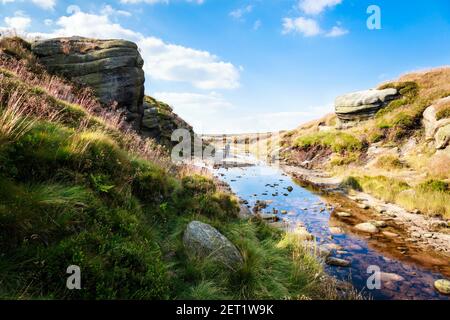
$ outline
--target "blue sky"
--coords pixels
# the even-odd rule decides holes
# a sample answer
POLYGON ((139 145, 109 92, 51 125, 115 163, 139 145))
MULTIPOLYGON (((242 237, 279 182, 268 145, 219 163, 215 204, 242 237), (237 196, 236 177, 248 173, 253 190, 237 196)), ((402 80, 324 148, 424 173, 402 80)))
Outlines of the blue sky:
POLYGON ((396 78, 405 72, 450 64, 450 2, 446 0, 421 1, 389 0, 140 0, 84 1, 42 0, 0 0, 0 30, 13 29, 29 37, 44 37, 76 35, 105 38, 124 38, 137 42, 146 63, 146 92, 171 104, 177 113, 191 123, 198 132, 219 133, 269 131, 288 129, 332 111, 334 98, 342 93, 374 87, 381 82, 396 78), (373 3, 381 9, 381 30, 370 30, 365 26, 369 15, 365 11, 373 3))

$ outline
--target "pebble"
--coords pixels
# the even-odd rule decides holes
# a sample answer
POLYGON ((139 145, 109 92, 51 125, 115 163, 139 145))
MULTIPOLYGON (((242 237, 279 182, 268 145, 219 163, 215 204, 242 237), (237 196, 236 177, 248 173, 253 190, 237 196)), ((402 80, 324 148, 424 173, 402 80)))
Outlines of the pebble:
POLYGON ((398 234, 392 232, 386 231, 381 232, 387 237, 391 238, 395 238, 399 236, 398 234))
POLYGON ((351 262, 347 260, 334 257, 328 257, 326 260, 326 264, 334 266, 345 267, 347 267, 351 265, 351 262))

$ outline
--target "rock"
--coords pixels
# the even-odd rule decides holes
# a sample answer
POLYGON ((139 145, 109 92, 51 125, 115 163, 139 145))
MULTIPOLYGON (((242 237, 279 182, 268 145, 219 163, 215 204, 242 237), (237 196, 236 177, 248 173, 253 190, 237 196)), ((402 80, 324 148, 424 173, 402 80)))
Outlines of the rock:
MULTIPOLYGON (((149 96, 145 96, 143 106, 143 116, 141 128, 141 134, 146 137, 154 138, 159 142, 167 146, 171 146, 177 144, 178 142, 172 142, 172 133, 177 129, 185 129, 190 132, 191 138, 196 138, 192 127, 185 121, 172 111, 174 110, 168 105, 149 96)), ((197 139, 192 139, 194 144, 197 139)), ((200 144, 200 139, 197 143, 200 144)))
POLYGON ((380 272, 379 274, 381 282, 398 282, 405 281, 404 277, 394 273, 380 272))
POLYGON ((369 209, 371 207, 367 204, 359 204, 358 207, 365 210, 369 209))
POLYGON ((399 236, 398 234, 392 232, 386 231, 384 231, 381 233, 387 237, 391 238, 395 238, 399 236))
POLYGON ((386 106, 388 102, 392 100, 398 96, 396 89, 385 89, 383 90, 368 90, 351 93, 337 97, 335 100, 335 110, 338 117, 342 122, 357 121, 369 119, 375 115, 377 111, 386 106))
POLYGON ((439 293, 443 294, 450 295, 450 281, 445 279, 439 279, 434 282, 434 286, 439 293))
POLYGON ((285 215, 289 212, 286 210, 281 210, 280 213, 284 215, 285 215))
POLYGON ((423 236, 426 238, 432 238, 433 236, 433 234, 429 233, 425 233, 423 236))
POLYGON ((331 234, 336 235, 344 234, 345 233, 342 228, 338 227, 330 227, 329 230, 331 234))
POLYGON ((384 221, 371 221, 369 222, 375 226, 375 227, 379 228, 383 228, 387 227, 387 223, 384 221))
POLYGON ((371 223, 365 222, 367 223, 361 223, 356 225, 355 228, 356 229, 363 232, 370 233, 378 233, 379 231, 377 227, 371 223))
POLYGON ((266 220, 270 220, 275 222, 279 220, 278 216, 276 214, 264 213, 259 213, 258 215, 261 219, 266 220))
POLYGON ((347 260, 334 257, 327 257, 325 261, 328 265, 343 267, 347 267, 351 265, 351 262, 347 260))
POLYGON ((183 243, 186 251, 189 256, 194 257, 206 258, 207 257, 214 259, 233 269, 237 268, 243 264, 243 259, 240 253, 233 243, 231 243, 228 239, 212 226, 198 221, 192 221, 187 225, 183 238, 183 243))
POLYGON ((105 104, 110 104, 115 101, 121 107, 125 108, 133 114, 138 114, 142 116, 142 109, 144 94, 144 72, 142 68, 144 63, 135 43, 123 40, 101 40, 76 37, 58 38, 36 41, 32 43, 32 50, 39 60, 50 72, 64 75, 74 81, 92 88, 101 102, 105 104))
POLYGON ((430 141, 435 141, 435 145, 436 149, 444 149, 448 144, 450 140, 450 119, 446 118, 439 120, 436 119, 437 107, 441 104, 450 102, 450 97, 446 97, 437 101, 435 104, 427 108, 423 113, 423 119, 422 121, 425 128, 425 138, 430 141))
POLYGON ((343 218, 347 218, 352 216, 351 213, 345 212, 338 212, 335 214, 339 217, 343 218))
POLYGON ((436 133, 435 138, 435 145, 436 149, 442 149, 446 148, 450 141, 450 123, 446 125, 439 128, 436 133))

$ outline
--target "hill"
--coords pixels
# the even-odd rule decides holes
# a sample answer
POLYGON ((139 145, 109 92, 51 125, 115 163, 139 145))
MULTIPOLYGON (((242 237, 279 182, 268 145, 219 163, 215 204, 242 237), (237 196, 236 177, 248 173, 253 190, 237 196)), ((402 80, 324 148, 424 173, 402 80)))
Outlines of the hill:
MULTIPOLYGON (((340 298, 334 281, 325 275, 319 260, 299 246, 298 241, 288 241, 283 234, 257 219, 241 219, 237 199, 212 178, 190 167, 173 165, 164 147, 139 132, 119 110, 107 107, 98 97, 98 93, 65 77, 52 75, 32 51, 32 45, 21 38, 1 38, 0 43, 0 227, 2 231, 0 237, 0 297, 18 299, 223 299, 340 298), (240 257, 236 266, 221 262, 228 257, 220 249, 204 256, 199 252, 192 254, 186 236, 192 221, 201 221, 215 227, 220 234, 215 236, 240 257), (81 268, 81 290, 70 290, 66 287, 67 269, 71 264, 81 268)), ((185 124, 177 117, 171 126, 162 120, 171 119, 169 107, 149 97, 145 101, 158 109, 158 127, 170 127, 185 124)), ((216 244, 210 238, 200 238, 205 250, 216 244)))
POLYGON ((316 169, 341 180, 344 186, 369 193, 387 202, 395 203, 411 211, 450 219, 450 94, 450 68, 444 67, 425 71, 406 74, 395 81, 381 84, 376 90, 364 91, 341 96, 336 99, 336 113, 301 126, 284 134, 281 139, 282 157, 289 164, 309 169, 316 169))

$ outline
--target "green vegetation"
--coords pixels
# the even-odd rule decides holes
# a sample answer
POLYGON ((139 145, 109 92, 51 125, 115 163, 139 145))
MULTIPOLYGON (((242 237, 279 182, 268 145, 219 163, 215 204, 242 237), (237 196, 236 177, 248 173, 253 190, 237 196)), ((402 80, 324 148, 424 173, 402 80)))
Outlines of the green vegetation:
POLYGON ((449 102, 442 104, 437 107, 436 118, 438 120, 440 120, 450 118, 450 102, 449 102))
POLYGON ((401 169, 401 168, 405 167, 405 164, 401 161, 400 160, 398 156, 394 155, 383 155, 378 158, 375 164, 376 167, 389 170, 401 169))
POLYGON ((396 178, 390 178, 383 176, 360 176, 358 177, 349 177, 344 181, 342 186, 352 189, 369 193, 387 202, 396 203, 409 210, 413 210, 417 209, 426 214, 433 216, 439 215, 448 218, 450 217, 450 207, 448 204, 450 200, 450 190, 446 182, 438 180, 429 180, 415 186, 411 186, 403 181, 396 178))
POLYGON ((294 146, 301 149, 309 149, 310 147, 317 146, 324 148, 328 148, 335 152, 341 153, 348 151, 358 151, 363 149, 363 143, 359 139, 352 135, 344 132, 336 132, 321 132, 313 133, 301 136, 295 140, 294 146))
POLYGON ((244 221, 238 218, 239 207, 234 197, 222 191, 211 179, 171 165, 167 155, 149 140, 143 141, 135 134, 124 129, 112 114, 94 112, 100 105, 89 95, 77 96, 78 91, 63 80, 53 77, 22 64, 22 55, 0 53, 0 67, 11 71, 0 74, 0 243, 0 298, 25 299, 170 299, 185 298, 208 299, 236 298, 257 299, 338 298, 333 282, 328 280, 318 281, 323 272, 321 264, 296 241, 285 243, 282 233, 257 220, 244 221), (198 260, 187 257, 182 244, 182 235, 187 224, 194 219, 211 224, 236 244, 244 259, 242 269, 231 271, 209 259, 198 260), (82 290, 66 290, 66 270, 69 265, 79 265, 82 273, 82 290), (47 84, 62 85, 54 90, 47 84))

